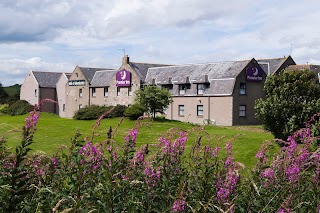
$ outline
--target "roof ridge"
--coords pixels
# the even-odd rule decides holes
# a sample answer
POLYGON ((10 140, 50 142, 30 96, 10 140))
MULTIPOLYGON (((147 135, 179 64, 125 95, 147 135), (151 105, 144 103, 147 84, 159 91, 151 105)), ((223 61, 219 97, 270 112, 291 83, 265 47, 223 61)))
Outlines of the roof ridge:
POLYGON ((268 58, 256 59, 257 61, 266 60, 270 60, 279 59, 283 59, 284 60, 288 58, 289 57, 279 57, 277 58, 268 58))
POLYGON ((95 69, 108 70, 112 70, 115 68, 106 68, 92 67, 85 67, 79 66, 80 69, 84 68, 89 69, 95 69))
POLYGON ((128 63, 142 64, 156 65, 169 65, 169 66, 172 64, 163 64, 157 63, 153 63, 147 62, 149 63, 141 62, 130 62, 128 63))
POLYGON ((31 72, 45 73, 51 73, 58 74, 62 74, 66 72, 58 72, 44 71, 37 71, 31 70, 31 72))
POLYGON ((245 60, 228 61, 214 62, 199 63, 189 64, 187 64, 176 65, 165 67, 153 67, 148 69, 152 69, 167 68, 172 67, 170 68, 175 67, 180 67, 193 66, 208 65, 219 64, 224 63, 228 63, 226 62, 230 63, 243 62, 249 62, 253 59, 247 59, 245 60))

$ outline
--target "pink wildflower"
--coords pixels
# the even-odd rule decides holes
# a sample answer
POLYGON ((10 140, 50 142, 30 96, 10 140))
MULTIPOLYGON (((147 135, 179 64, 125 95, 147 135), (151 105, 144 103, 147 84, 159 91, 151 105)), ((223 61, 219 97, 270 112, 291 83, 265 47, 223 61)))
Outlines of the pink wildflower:
POLYGON ((185 201, 181 199, 176 199, 174 203, 172 209, 173 212, 183 212, 185 209, 185 201))

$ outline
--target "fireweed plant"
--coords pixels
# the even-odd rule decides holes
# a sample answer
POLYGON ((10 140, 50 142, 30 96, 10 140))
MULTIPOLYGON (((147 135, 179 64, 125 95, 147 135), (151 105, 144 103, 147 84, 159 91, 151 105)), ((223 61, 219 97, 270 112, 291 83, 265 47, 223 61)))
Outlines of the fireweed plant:
POLYGON ((275 143, 269 142, 264 143, 256 155, 257 163, 248 176, 240 177, 243 166, 234 160, 233 153, 232 140, 223 145, 219 139, 208 136, 202 126, 186 131, 178 128, 174 128, 164 133, 158 140, 157 145, 152 142, 148 145, 136 147, 137 136, 142 125, 146 125, 148 121, 144 117, 140 117, 121 143, 114 139, 122 118, 116 128, 108 130, 106 139, 100 143, 92 144, 93 139, 96 135, 95 128, 101 128, 100 122, 110 111, 103 114, 93 126, 92 136, 81 137, 81 133, 77 131, 69 146, 60 147, 52 157, 40 152, 30 152, 29 146, 34 143, 33 139, 40 113, 34 109, 26 119, 22 132, 21 143, 13 153, 7 150, 4 138, 0 138, 0 212, 320 212, 320 150, 315 143, 318 139, 311 134, 310 125, 292 134, 276 154, 271 155, 269 149, 275 143), (186 144, 192 134, 196 135, 195 141, 186 144))

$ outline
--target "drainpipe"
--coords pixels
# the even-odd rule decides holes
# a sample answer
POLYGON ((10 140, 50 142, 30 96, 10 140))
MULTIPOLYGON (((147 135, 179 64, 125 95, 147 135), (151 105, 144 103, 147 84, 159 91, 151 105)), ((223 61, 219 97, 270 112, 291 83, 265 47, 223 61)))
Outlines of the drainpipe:
POLYGON ((211 120, 210 115, 211 111, 210 113, 210 105, 211 107, 210 100, 210 96, 208 96, 208 120, 211 120))
POLYGON ((90 87, 88 82, 89 92, 88 96, 89 94, 88 98, 89 96, 88 101, 88 103, 89 107, 91 103, 90 102, 90 87))

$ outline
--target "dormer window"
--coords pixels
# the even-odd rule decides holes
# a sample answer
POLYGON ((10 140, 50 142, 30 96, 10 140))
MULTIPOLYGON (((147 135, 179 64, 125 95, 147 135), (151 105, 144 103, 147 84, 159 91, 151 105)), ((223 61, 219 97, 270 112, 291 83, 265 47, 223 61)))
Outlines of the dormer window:
POLYGON ((205 90, 205 84, 197 84, 197 94, 199 95, 203 95, 205 90))
POLYGON ((185 95, 186 89, 186 85, 184 84, 180 84, 179 87, 179 95, 185 95))

